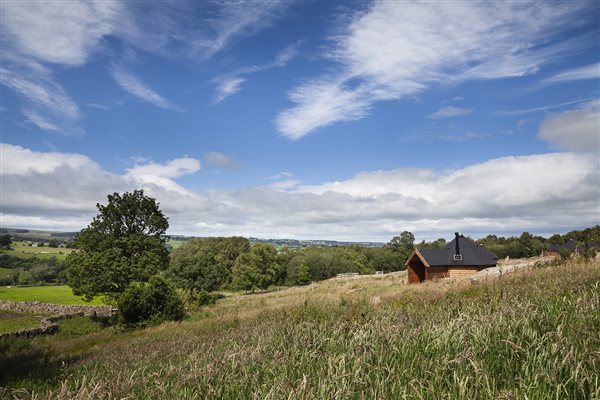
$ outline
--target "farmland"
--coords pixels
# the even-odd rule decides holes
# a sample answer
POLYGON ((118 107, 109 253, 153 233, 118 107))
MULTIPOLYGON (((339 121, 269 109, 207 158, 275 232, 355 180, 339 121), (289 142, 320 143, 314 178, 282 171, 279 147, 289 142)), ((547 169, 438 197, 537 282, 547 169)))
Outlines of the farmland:
POLYGON ((22 287, 0 287, 0 300, 29 301, 37 301, 58 304, 83 304, 100 305, 104 303, 98 298, 95 299, 91 302, 85 302, 82 297, 73 295, 71 288, 65 285, 60 286, 44 286, 22 287))
POLYGON ((157 398, 430 398, 433 392, 437 398, 599 398, 600 383, 598 379, 600 342, 600 264, 595 262, 573 262, 505 275, 499 280, 472 287, 467 281, 428 283, 412 286, 403 285, 406 276, 401 272, 378 277, 329 280, 307 286, 254 295, 232 294, 211 307, 189 309, 190 318, 182 323, 168 323, 141 331, 116 332, 111 328, 89 327, 75 334, 69 328, 63 337, 40 337, 0 358, 11 363, 10 373, 1 378, 7 396, 54 398, 157 398))
POLYGON ((13 242, 11 250, 4 250, 0 252, 0 254, 5 254, 21 258, 29 258, 34 257, 42 259, 47 259, 56 258, 57 260, 64 261, 67 255, 71 253, 74 249, 66 248, 38 247, 29 246, 29 242, 13 242))
POLYGON ((13 332, 18 330, 36 327, 39 325, 43 314, 22 313, 3 310, 0 310, 0 333, 13 332))

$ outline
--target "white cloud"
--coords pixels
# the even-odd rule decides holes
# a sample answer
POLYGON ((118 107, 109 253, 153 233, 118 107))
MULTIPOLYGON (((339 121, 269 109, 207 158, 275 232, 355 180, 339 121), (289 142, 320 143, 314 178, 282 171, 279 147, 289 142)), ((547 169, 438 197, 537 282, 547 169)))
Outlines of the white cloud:
POLYGON ((365 117, 376 102, 405 98, 425 90, 433 85, 454 84, 467 80, 518 77, 536 72, 539 66, 582 48, 594 45, 596 38, 590 35, 552 44, 549 39, 557 36, 587 3, 508 2, 411 2, 377 1, 368 8, 346 19, 351 21, 333 37, 334 47, 327 53, 338 66, 338 71, 301 84, 288 93, 293 106, 280 112, 275 120, 275 125, 283 136, 293 139, 298 139, 324 126, 365 117))
POLYGON ((182 58, 203 62, 226 50, 241 38, 250 36, 271 25, 274 20, 282 16, 294 2, 281 0, 267 1, 229 1, 207 0, 198 2, 175 1, 165 2, 126 2, 128 23, 120 27, 119 36, 134 46, 156 54, 160 54, 171 57, 182 58))
POLYGON ((182 109, 168 100, 161 96, 135 76, 121 67, 113 65, 110 70, 111 74, 119 86, 124 90, 139 99, 143 101, 164 109, 181 112, 182 109))
POLYGON ((16 62, 8 62, 7 68, 0 68, 0 83, 16 92, 23 100, 22 112, 27 121, 44 130, 54 131, 62 134, 75 136, 84 133, 77 125, 81 117, 79 108, 56 81, 49 70, 34 62, 27 62, 20 60, 16 62))
POLYGON ((214 105, 221 102, 228 97, 240 91, 242 87, 241 84, 247 80, 245 78, 235 77, 228 77, 217 80, 217 93, 214 105))
POLYGON ((5 1, 1 3, 3 34, 7 35, 8 47, 14 49, 22 54, 41 61, 66 65, 82 65, 87 61, 92 51, 98 47, 102 38, 113 33, 117 25, 116 21, 123 15, 122 3, 115 1, 98 1, 94 2, 74 1, 67 3, 61 3, 44 1, 36 2, 5 1))
POLYGON ((10 175, 22 176, 34 173, 44 174, 48 174, 53 172, 60 167, 67 167, 75 169, 98 168, 100 167, 84 155, 67 153, 51 152, 35 152, 22 147, 6 144, 0 144, 1 168, 1 176, 10 175))
POLYGON ((579 80, 596 79, 600 78, 600 63, 597 63, 568 70, 552 76, 541 81, 540 80, 540 84, 543 85, 579 80))
POLYGON ((542 122, 538 133, 538 137, 556 148, 563 150, 571 150, 583 152, 600 152, 600 100, 592 101, 584 104, 578 109, 566 111, 556 114, 547 118, 542 122))
POLYGON ((553 109, 565 107, 566 106, 578 104, 590 102, 594 98, 585 98, 583 99, 579 99, 571 101, 553 104, 545 105, 546 106, 535 107, 527 109, 515 110, 503 110, 499 111, 500 114, 515 115, 542 112, 548 111, 553 109))
POLYGON ((200 167, 198 160, 183 158, 170 161, 163 165, 155 163, 130 168, 125 175, 116 175, 106 171, 85 155, 53 152, 39 152, 8 144, 0 144, 0 170, 3 188, 1 194, 2 224, 6 226, 15 225, 22 221, 44 221, 50 226, 62 226, 68 221, 81 221, 81 225, 71 225, 69 229, 79 229, 87 224, 95 213, 95 203, 104 202, 108 193, 130 191, 137 188, 144 188, 149 194, 161 199, 165 211, 176 213, 196 208, 203 209, 203 201, 194 193, 177 184, 173 179, 197 171, 200 167))
MULTIPOLYGON (((83 130, 78 126, 81 118, 77 106, 54 77, 55 67, 81 67, 94 57, 123 58, 118 48, 126 52, 135 52, 140 49, 153 54, 196 61, 205 61, 228 48, 235 41, 258 32, 284 13, 294 3, 289 1, 237 2, 205 1, 201 2, 129 2, 113 0, 99 1, 72 0, 68 2, 36 1, 2 1, 0 5, 2 35, 0 45, 2 49, 3 67, 1 83, 16 92, 27 103, 23 109, 27 111, 26 121, 42 129, 71 135, 82 134, 83 130), (105 39, 109 37, 120 45, 111 48, 105 39)), ((162 108, 179 111, 180 109, 122 67, 114 67, 111 72, 114 78, 123 89, 142 100, 162 108)))
POLYGON ((299 44, 295 44, 287 47, 278 53, 273 61, 267 64, 248 66, 240 68, 226 76, 215 79, 214 82, 216 85, 216 98, 213 104, 218 104, 228 97, 239 92, 242 88, 242 84, 248 79, 241 77, 265 71, 274 68, 280 68, 286 66, 298 53, 298 48, 299 44))
POLYGON ((278 174, 266 177, 265 178, 265 179, 274 180, 282 179, 283 178, 288 179, 294 176, 294 174, 290 172, 283 171, 278 174))
POLYGON ((299 43, 292 45, 285 48, 276 55, 275 59, 272 64, 273 67, 284 67, 293 59, 298 55, 298 51, 299 43))
POLYGON ((218 168, 236 169, 239 167, 237 162, 231 157, 219 152, 214 151, 210 151, 204 154, 205 160, 207 165, 218 168))
POLYGON ((598 192, 600 183, 597 158, 591 155, 558 153, 496 159, 452 171, 440 172, 424 169, 403 169, 363 172, 343 181, 303 187, 293 180, 275 187, 261 186, 232 190, 210 190, 195 192, 178 185, 173 178, 196 171, 195 162, 185 158, 161 164, 151 164, 135 167, 124 175, 111 174, 83 155, 35 151, 4 144, 0 149, 2 153, 2 222, 3 226, 51 227, 76 231, 88 224, 96 211, 94 206, 97 202, 105 203, 107 193, 129 191, 140 187, 159 201, 170 222, 170 232, 201 236, 218 235, 238 235, 268 237, 320 238, 386 241, 403 230, 414 231, 418 237, 429 235, 433 238, 450 234, 456 230, 470 234, 496 232, 517 232, 525 230, 550 232, 588 226, 598 219, 598 192))
POLYGON ((50 65, 79 66, 87 62, 94 51, 101 47, 103 38, 114 33, 115 27, 123 24, 118 23, 123 15, 121 3, 113 1, 92 2, 74 1, 68 3, 4 1, 0 3, 2 34, 1 44, 4 68, 0 82, 17 93, 26 103, 22 110, 26 120, 43 130, 53 131, 67 135, 80 135, 84 132, 78 125, 81 117, 78 107, 57 81, 51 69, 41 64, 50 65))
POLYGON ((269 185, 269 187, 275 190, 282 191, 287 191, 295 188, 303 182, 301 180, 293 179, 289 179, 283 181, 275 182, 269 185))
POLYGON ((151 162, 135 166, 127 170, 127 175, 135 178, 139 178, 147 176, 165 178, 171 179, 195 173, 201 169, 201 163, 195 159, 187 157, 184 157, 168 161, 164 164, 162 164, 151 162))
POLYGON ((430 118, 435 118, 433 119, 451 117, 469 115, 475 110, 471 108, 459 108, 451 106, 446 106, 441 108, 432 114, 431 113, 430 118))

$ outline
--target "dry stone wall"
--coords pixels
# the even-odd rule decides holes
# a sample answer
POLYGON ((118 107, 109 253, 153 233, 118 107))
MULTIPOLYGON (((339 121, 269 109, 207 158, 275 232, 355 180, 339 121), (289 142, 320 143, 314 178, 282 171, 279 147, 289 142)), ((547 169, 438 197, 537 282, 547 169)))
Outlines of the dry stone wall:
POLYGON ((55 321, 78 316, 95 316, 104 317, 113 315, 117 312, 116 308, 109 306, 68 305, 61 305, 41 302, 29 301, 0 301, 0 309, 16 312, 41 313, 48 313, 53 315, 42 319, 39 327, 26 329, 14 332, 0 334, 0 338, 11 337, 32 337, 40 335, 55 334, 58 330, 58 326, 55 321))
POLYGON ((76 305, 63 305, 32 301, 14 301, 0 300, 0 309, 18 312, 43 313, 58 315, 68 315, 82 313, 83 315, 96 316, 110 316, 116 314, 116 308, 109 306, 76 305))

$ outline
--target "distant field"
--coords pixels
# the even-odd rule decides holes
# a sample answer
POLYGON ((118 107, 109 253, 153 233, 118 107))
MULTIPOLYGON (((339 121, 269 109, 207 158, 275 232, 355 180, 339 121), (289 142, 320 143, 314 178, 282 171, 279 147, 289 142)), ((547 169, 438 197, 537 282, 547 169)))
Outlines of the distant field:
POLYGON ((58 260, 64 261, 67 255, 74 251, 74 249, 68 248, 35 247, 29 246, 23 242, 15 242, 11 245, 13 250, 0 251, 0 254, 5 254, 21 258, 27 258, 36 257, 42 259, 50 259, 54 257, 58 260))
POLYGON ((170 240, 166 243, 169 245, 173 247, 173 249, 175 249, 179 247, 185 243, 185 241, 179 240, 170 240))
POLYGON ((63 286, 50 286, 28 287, 14 287, 8 288, 4 287, 0 288, 0 300, 29 301, 37 301, 58 304, 72 304, 95 305, 100 305, 104 303, 98 297, 91 302, 86 302, 80 297, 73 295, 71 288, 65 285, 63 286))
POLYGON ((29 246, 23 242, 15 242, 11 245, 14 250, 19 252, 24 251, 29 253, 42 254, 58 254, 62 253, 65 254, 69 254, 74 251, 74 249, 68 248, 60 248, 46 247, 48 246, 42 247, 35 247, 29 246))

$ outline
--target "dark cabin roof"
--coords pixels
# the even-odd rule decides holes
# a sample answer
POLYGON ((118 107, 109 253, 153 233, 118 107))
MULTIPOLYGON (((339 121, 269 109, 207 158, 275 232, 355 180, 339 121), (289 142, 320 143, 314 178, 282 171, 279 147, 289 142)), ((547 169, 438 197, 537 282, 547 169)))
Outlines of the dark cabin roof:
POLYGON ((572 252, 576 251, 578 247, 578 243, 572 239, 562 244, 553 244, 549 245, 548 250, 549 251, 553 251, 560 252, 561 250, 565 250, 572 251, 572 252))
POLYGON ((454 265, 471 266, 481 266, 496 265, 498 258, 494 253, 482 246, 478 246, 472 241, 462 235, 460 235, 447 244, 443 249, 417 249, 429 266, 450 266, 454 265), (459 251, 462 256, 462 260, 455 260, 454 256, 456 248, 456 240, 459 239, 459 251))

